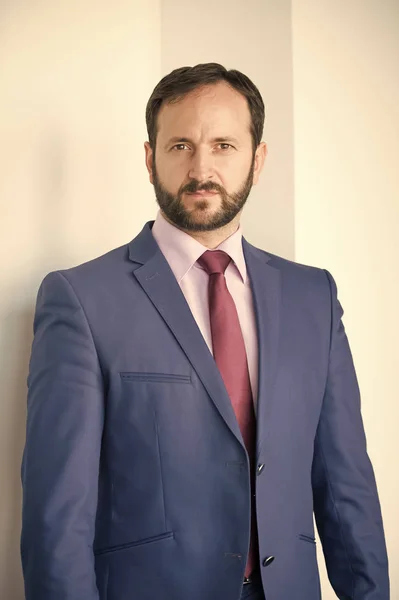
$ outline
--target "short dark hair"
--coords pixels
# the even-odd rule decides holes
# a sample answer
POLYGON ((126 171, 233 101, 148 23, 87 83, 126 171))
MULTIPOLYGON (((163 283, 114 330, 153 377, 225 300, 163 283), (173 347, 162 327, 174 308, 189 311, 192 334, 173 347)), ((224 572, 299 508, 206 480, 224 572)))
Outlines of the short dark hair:
POLYGON ((194 89, 224 81, 241 94, 246 97, 251 117, 250 133, 252 137, 254 153, 261 140, 263 132, 265 116, 265 107, 259 90, 247 76, 238 70, 228 70, 219 63, 204 63, 191 67, 182 67, 174 70, 160 80, 151 94, 146 107, 146 122, 150 146, 155 151, 157 132, 157 118, 163 102, 170 103, 177 102, 194 89))

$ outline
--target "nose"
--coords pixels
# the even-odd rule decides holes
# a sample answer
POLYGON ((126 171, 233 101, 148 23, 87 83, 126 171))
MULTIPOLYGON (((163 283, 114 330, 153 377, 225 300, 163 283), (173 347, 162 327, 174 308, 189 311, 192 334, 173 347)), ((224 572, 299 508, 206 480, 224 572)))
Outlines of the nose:
POLYGON ((213 162, 213 158, 208 149, 203 149, 197 148, 191 159, 189 172, 188 174, 191 179, 195 179, 199 181, 207 181, 213 179, 213 171, 214 167, 213 162))

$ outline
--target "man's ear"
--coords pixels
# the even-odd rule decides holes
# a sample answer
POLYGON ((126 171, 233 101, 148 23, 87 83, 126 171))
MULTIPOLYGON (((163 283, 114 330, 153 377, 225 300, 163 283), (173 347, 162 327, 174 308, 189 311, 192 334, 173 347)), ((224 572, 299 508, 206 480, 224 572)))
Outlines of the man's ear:
POLYGON ((153 183, 154 185, 153 178, 153 151, 148 141, 144 143, 145 153, 145 161, 146 165, 149 175, 149 179, 152 185, 153 183))
POLYGON ((267 145, 265 142, 261 142, 257 148, 255 155, 254 168, 253 181, 253 185, 256 185, 259 179, 260 174, 263 168, 268 151, 267 145))

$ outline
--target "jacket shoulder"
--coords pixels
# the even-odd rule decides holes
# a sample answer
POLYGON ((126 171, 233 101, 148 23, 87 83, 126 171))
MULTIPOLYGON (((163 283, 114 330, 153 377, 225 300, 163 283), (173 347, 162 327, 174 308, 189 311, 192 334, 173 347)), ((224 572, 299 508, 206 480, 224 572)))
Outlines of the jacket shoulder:
POLYGON ((122 276, 128 272, 130 262, 128 256, 128 244, 124 244, 101 255, 74 266, 67 268, 63 268, 48 272, 43 278, 39 286, 38 294, 41 294, 43 289, 53 290, 53 293, 57 293, 58 286, 62 290, 65 284, 70 285, 81 300, 86 296, 109 293, 109 289, 115 289, 115 285, 118 280, 122 276))
POLYGON ((261 249, 249 244, 250 248, 271 267, 280 271, 282 276, 285 277, 298 279, 303 282, 309 281, 320 282, 324 285, 328 284, 328 272, 323 268, 301 263, 261 249))

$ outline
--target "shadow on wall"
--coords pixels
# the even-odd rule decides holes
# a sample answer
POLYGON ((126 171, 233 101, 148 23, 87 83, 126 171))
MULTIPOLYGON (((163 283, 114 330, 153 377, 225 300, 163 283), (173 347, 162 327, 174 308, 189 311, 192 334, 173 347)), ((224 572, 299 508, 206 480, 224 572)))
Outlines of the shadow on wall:
POLYGON ((17 207, 13 206, 9 209, 13 212, 12 231, 6 231, 6 243, 19 235, 21 243, 19 247, 21 254, 14 259, 13 250, 9 252, 8 260, 14 265, 13 283, 7 287, 7 275, 3 283, 1 305, 0 350, 0 381, 2 396, 0 407, 0 481, 2 487, 0 501, 0 600, 23 600, 25 596, 21 569, 20 546, 22 502, 21 467, 26 428, 27 380, 33 337, 33 322, 37 292, 44 276, 58 265, 62 264, 61 255, 66 245, 64 238, 65 228, 61 226, 65 219, 66 203, 64 202, 63 171, 66 162, 64 145, 58 132, 48 125, 40 124, 27 143, 24 170, 28 182, 20 190, 14 171, 9 174, 12 178, 11 189, 16 189, 16 196, 23 210, 34 202, 37 209, 38 219, 31 222, 29 231, 19 230, 17 207), (31 181, 30 172, 35 174, 31 181))
POLYGON ((2 335, 0 339, 0 379, 5 396, 2 408, 7 407, 7 413, 1 421, 1 454, 0 459, 1 481, 5 484, 2 493, 2 513, 0 517, 2 524, 1 557, 0 568, 2 572, 0 579, 0 598, 7 600, 23 600, 24 594, 20 556, 20 543, 22 496, 20 472, 25 436, 26 416, 27 380, 29 361, 33 336, 32 327, 34 312, 34 307, 29 307, 23 312, 13 311, 12 305, 4 318, 2 326, 2 335))

